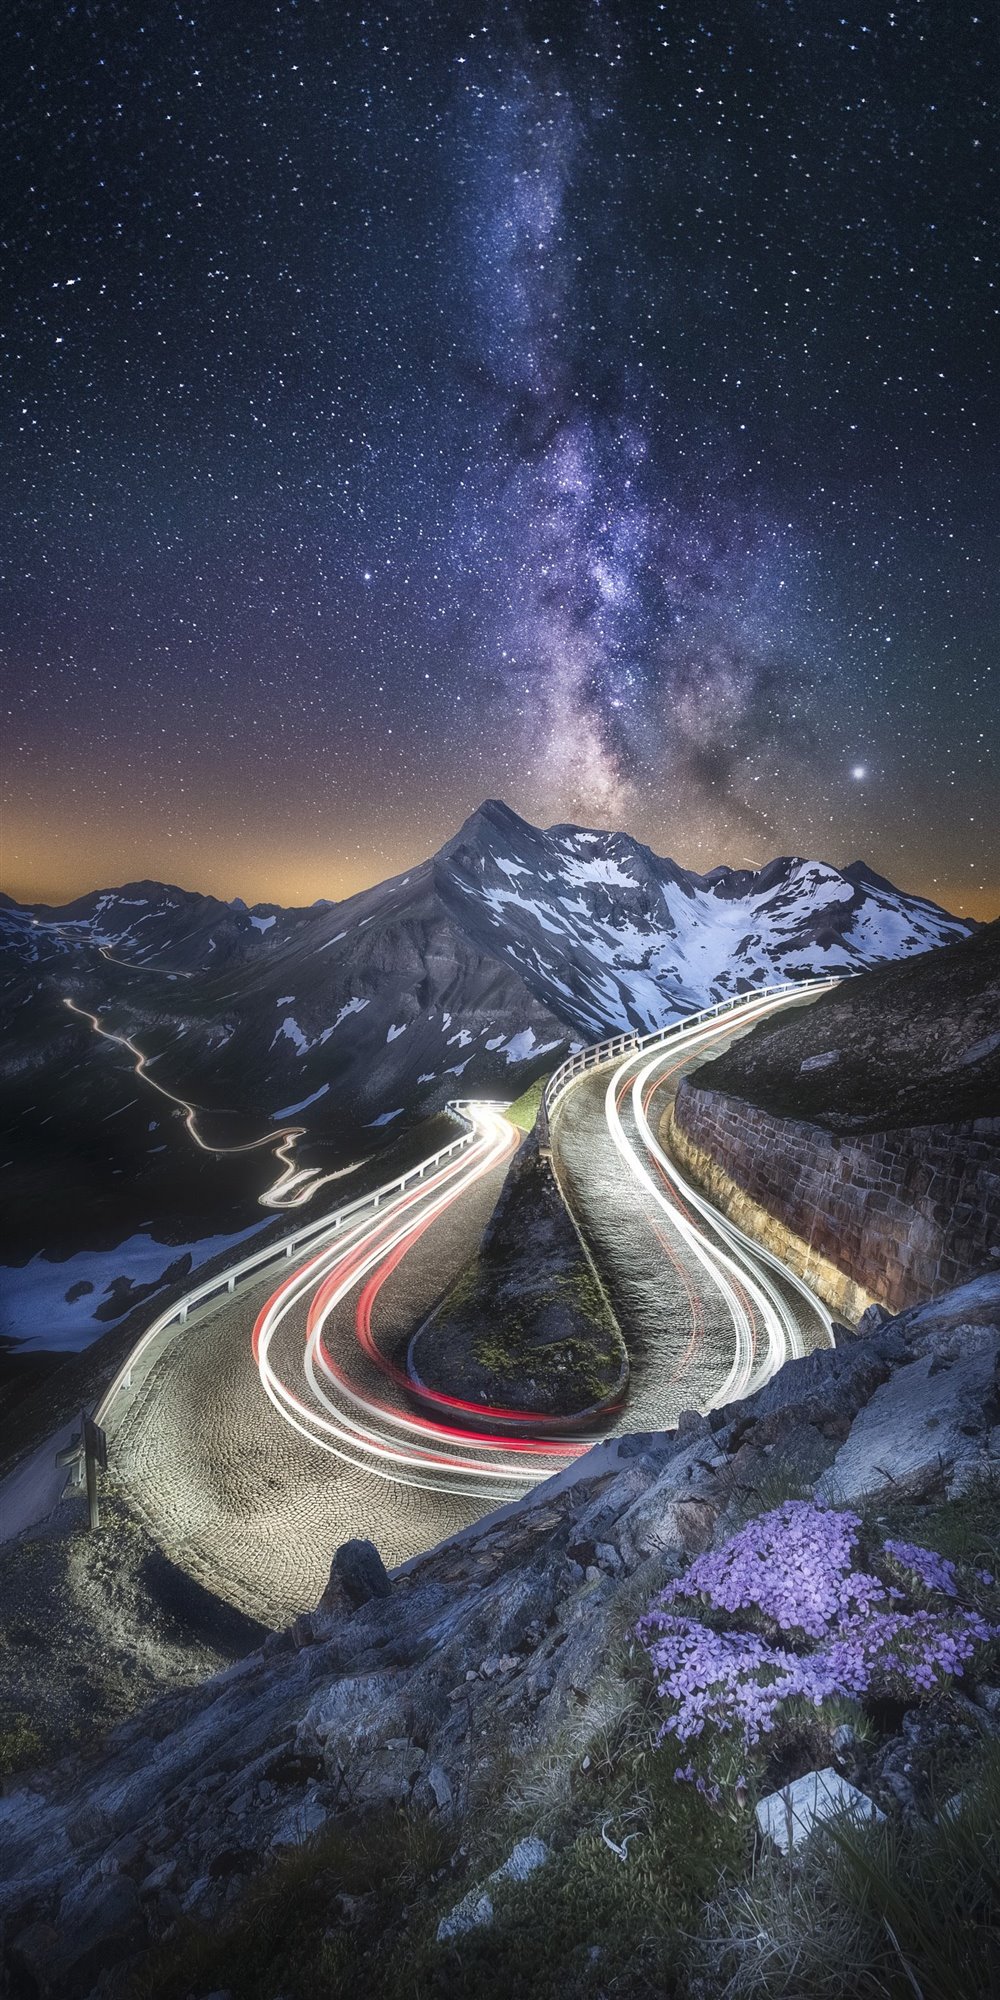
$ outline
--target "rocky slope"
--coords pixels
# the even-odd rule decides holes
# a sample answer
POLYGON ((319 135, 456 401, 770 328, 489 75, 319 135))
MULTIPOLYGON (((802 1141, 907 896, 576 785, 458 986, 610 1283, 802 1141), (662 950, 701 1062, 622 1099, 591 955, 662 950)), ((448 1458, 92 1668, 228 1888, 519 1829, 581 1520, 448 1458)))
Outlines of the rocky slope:
POLYGON ((835 1133, 851 1133, 907 1124, 948 1123, 1000 1115, 1000 920, 938 950, 874 970, 821 996, 812 1007, 766 1021, 728 1050, 712 1068, 712 1087, 780 1115, 802 1117, 835 1133))
MULTIPOLYGON (((607 1721, 623 1685, 622 1639, 649 1595, 774 1494, 794 1489, 885 1508, 993 1489, 1000 1467, 1000 1278, 979 1283, 785 1368, 753 1399, 663 1435, 628 1438, 598 1447, 571 1470, 387 1579, 366 1544, 342 1551, 319 1609, 199 1689, 166 1698, 85 1757, 29 1779, 0 1800, 5 1958, 18 1992, 86 1995, 108 1968, 137 1960, 159 1939, 184 1941, 183 1916, 208 1925, 205 1948, 232 1980, 237 1964, 224 1939, 260 1873, 290 1851, 344 1829, 356 1850, 373 1816, 404 1807, 410 1824, 441 1828, 437 1851, 453 1857, 402 1916, 409 1954, 420 1944, 429 1993, 460 1966, 440 1917, 476 1870, 475 1812, 488 1809, 494 1823, 514 1774, 564 1772, 566 1796, 616 1764, 607 1721)), ((849 1730, 839 1753, 889 1812, 925 1810, 902 1776, 905 1746, 883 1723, 879 1745, 862 1753, 849 1730)), ((325 1937, 354 1953, 360 1915, 329 1891, 325 1937)), ((639 1782, 646 1830, 658 1781, 646 1750, 639 1782)), ((623 1795, 605 1825, 618 1840, 632 1808, 623 1795)), ((290 1893, 306 1894, 305 1856, 290 1893)), ((259 1989, 240 1974, 239 1992, 259 1989)))

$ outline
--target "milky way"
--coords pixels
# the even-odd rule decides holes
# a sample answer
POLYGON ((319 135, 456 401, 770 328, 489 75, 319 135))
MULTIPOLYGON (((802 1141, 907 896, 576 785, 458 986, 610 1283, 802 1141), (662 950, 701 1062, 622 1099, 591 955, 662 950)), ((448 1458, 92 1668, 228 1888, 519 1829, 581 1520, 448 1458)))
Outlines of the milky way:
POLYGON ((618 823, 635 812, 653 772, 658 784, 722 796, 736 820, 763 829, 766 818, 739 778, 750 753, 778 754, 783 733, 779 687, 789 713, 804 692, 803 651, 787 638, 799 608, 795 586, 803 560, 790 534, 716 490, 722 471, 709 452, 696 498, 670 452, 656 451, 656 417, 640 371, 617 351, 589 363, 578 333, 585 313, 587 236, 567 212, 573 183, 599 170, 587 151, 587 128, 615 116, 606 101, 585 119, 561 75, 543 87, 522 73, 505 94, 484 91, 471 120, 482 169, 468 233, 475 265, 483 347, 478 380, 496 421, 483 456, 491 479, 480 500, 479 546, 504 548, 507 627, 501 653, 504 694, 522 718, 525 754, 537 756, 536 785, 549 810, 618 823))
POLYGON ((43 8, 14 4, 1 199, 11 281, 5 290, 0 484, 5 510, 5 883, 17 893, 52 896, 143 873, 284 902, 341 893, 428 853, 484 795, 499 793, 531 818, 621 824, 688 865, 761 861, 782 850, 869 861, 899 881, 984 915, 1000 904, 996 715, 995 18, 937 0, 914 9, 613 4, 358 9, 297 0, 149 15, 141 7, 43 8))

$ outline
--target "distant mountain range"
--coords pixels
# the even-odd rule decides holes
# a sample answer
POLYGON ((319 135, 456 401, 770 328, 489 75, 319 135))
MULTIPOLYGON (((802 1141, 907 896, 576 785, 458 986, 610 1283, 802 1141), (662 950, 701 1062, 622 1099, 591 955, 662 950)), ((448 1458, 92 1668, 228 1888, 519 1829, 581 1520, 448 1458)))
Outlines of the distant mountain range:
POLYGON ((758 872, 720 867, 701 877, 626 836, 563 825, 539 831, 500 802, 488 801, 431 860, 347 900, 297 909, 226 902, 151 881, 95 892, 59 909, 0 902, 0 1193, 8 1192, 9 1259, 125 1237, 182 1245, 259 1220, 256 1196, 276 1172, 265 1150, 224 1159, 196 1148, 182 1113, 135 1075, 134 1058, 65 1006, 71 1000, 148 1057, 148 1075, 197 1108, 197 1132, 213 1146, 232 1145, 293 1123, 305 1127, 295 1163, 331 1169, 370 1154, 457 1095, 514 1097, 572 1047, 624 1028, 650 1029, 705 1003, 770 980, 855 969, 916 953, 964 936, 974 927, 895 887, 858 862, 843 870, 799 858, 778 858, 758 872))
POLYGON ((346 900, 299 909, 229 903, 150 881, 97 892, 59 909, 0 906, 0 975, 8 1029, 30 1063, 33 996, 56 985, 157 1051, 160 1074, 200 1103, 277 1118, 312 1112, 309 1124, 385 1122, 481 1087, 514 1093, 539 1069, 552 1066, 569 1044, 626 1028, 651 1029, 681 1013, 768 980, 855 969, 919 952, 967 934, 972 926, 891 885, 858 861, 844 870, 797 858, 778 858, 758 872, 720 867, 700 877, 624 835, 560 826, 542 831, 491 800, 428 862, 346 900))

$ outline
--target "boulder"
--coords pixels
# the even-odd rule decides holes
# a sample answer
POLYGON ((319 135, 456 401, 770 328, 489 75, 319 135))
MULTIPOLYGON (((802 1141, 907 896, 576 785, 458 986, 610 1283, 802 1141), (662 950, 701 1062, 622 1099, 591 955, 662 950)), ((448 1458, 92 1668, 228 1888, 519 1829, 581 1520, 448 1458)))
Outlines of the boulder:
POLYGON ((995 1371, 1000 1342, 997 1330, 978 1326, 970 1331, 976 1338, 959 1339, 957 1358, 951 1360, 946 1344, 929 1340, 910 1365, 894 1370, 855 1417, 849 1435, 816 1488, 818 1498, 848 1504, 886 1488, 917 1494, 942 1481, 949 1492, 962 1491, 978 1473, 1000 1460, 995 1371))
POLYGON ((879 1821, 885 1818, 872 1800, 849 1783, 831 1766, 808 1773, 760 1801, 754 1811, 761 1834, 769 1839, 786 1855, 801 1847, 817 1829, 830 1820, 847 1818, 856 1822, 879 1821))
POLYGON ((325 1612, 343 1609, 353 1611, 374 1599, 388 1598, 391 1590, 390 1580, 378 1549, 370 1540, 353 1539, 346 1542, 337 1549, 332 1562, 329 1581, 320 1601, 320 1609, 325 1612))
POLYGON ((710 1430, 708 1418, 700 1412, 690 1409, 685 1409, 679 1412, 676 1422, 676 1430, 679 1438, 687 1439, 707 1436, 710 1430))
POLYGON ((436 1936, 438 1942, 445 1942, 475 1929, 487 1927, 492 1924, 494 1917, 494 1908, 492 1900, 486 1892, 474 1888, 438 1924, 436 1936))
POLYGON ((546 1843, 538 1837, 530 1836, 518 1842, 505 1862, 488 1877, 490 1883, 499 1883, 505 1881, 523 1881, 547 1863, 551 1856, 551 1851, 546 1843))
POLYGON ((131 1957, 146 1934, 136 1885, 121 1874, 79 1884, 63 1896, 55 1923, 34 1922, 15 1937, 9 1957, 21 1984, 17 1990, 64 2000, 88 1993, 97 1975, 131 1957))
POLYGON ((304 1799, 287 1809, 280 1819, 272 1835, 271 1845, 276 1849, 304 1846, 313 1835, 322 1830, 327 1821, 328 1813, 326 1808, 315 1795, 307 1795, 304 1799))
POLYGON ((489 1926, 494 1920, 494 1902, 489 1889, 510 1882, 524 1882, 551 1858, 551 1850, 542 1839, 531 1836, 518 1842, 504 1863, 488 1876, 486 1886, 473 1888, 439 1923, 436 1935, 439 1942, 446 1941, 475 1929, 489 1926))
POLYGON ((891 1322, 895 1316, 882 1304, 874 1302, 861 1314, 856 1330, 857 1337, 864 1338, 891 1322))

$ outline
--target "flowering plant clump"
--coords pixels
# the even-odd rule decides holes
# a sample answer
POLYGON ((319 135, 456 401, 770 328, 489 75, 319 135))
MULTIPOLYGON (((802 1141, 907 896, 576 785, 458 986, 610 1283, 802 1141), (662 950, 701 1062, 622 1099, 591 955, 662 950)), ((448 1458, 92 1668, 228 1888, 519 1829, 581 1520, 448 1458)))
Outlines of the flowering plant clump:
POLYGON ((918 1545, 888 1538, 882 1545, 885 1555, 904 1572, 915 1578, 924 1589, 939 1592, 950 1597, 958 1597, 958 1588, 955 1563, 934 1551, 918 1545))
POLYGON ((752 1521, 719 1550, 699 1557, 655 1599, 635 1630, 654 1667, 658 1693, 671 1707, 660 1731, 686 1743, 711 1726, 721 1732, 738 1732, 748 1748, 773 1731, 786 1704, 798 1699, 817 1709, 831 1699, 889 1696, 919 1698, 964 1672, 981 1646, 1000 1634, 975 1611, 959 1606, 956 1566, 932 1551, 908 1543, 886 1540, 870 1555, 868 1568, 856 1561, 863 1526, 857 1515, 802 1501, 792 1501, 752 1521), (944 1599, 941 1609, 913 1606, 902 1583, 944 1599))
POLYGON ((856 1515, 818 1507, 806 1501, 789 1501, 772 1512, 754 1519, 719 1551, 699 1557, 684 1576, 657 1600, 661 1605, 675 1598, 701 1597, 717 1609, 731 1613, 756 1608, 779 1629, 815 1639, 823 1637, 835 1620, 885 1600, 885 1586, 879 1579, 851 1566, 862 1523, 856 1515))

